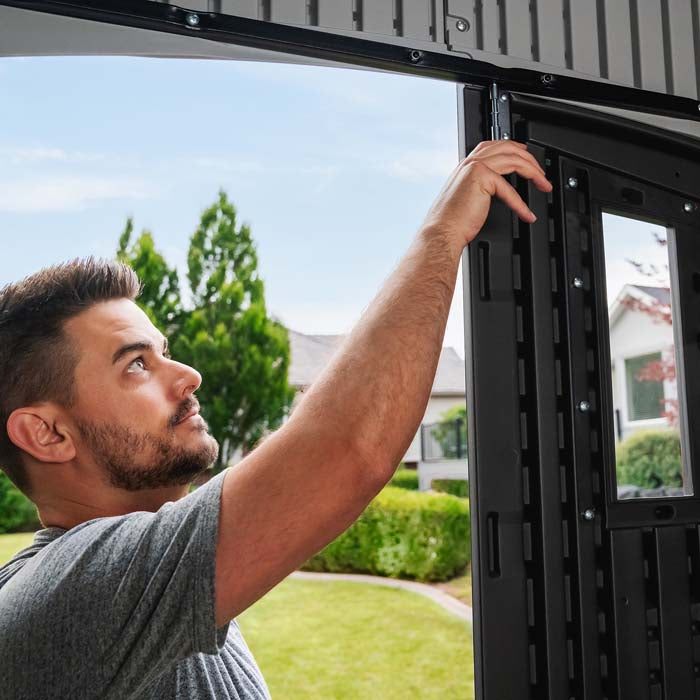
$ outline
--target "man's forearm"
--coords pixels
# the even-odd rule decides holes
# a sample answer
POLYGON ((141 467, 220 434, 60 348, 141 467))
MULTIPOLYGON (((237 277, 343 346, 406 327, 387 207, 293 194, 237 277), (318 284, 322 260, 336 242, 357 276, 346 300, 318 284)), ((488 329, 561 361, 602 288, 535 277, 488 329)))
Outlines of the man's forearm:
POLYGON ((442 345, 448 315, 454 291, 461 249, 438 228, 427 226, 419 231, 411 247, 368 308, 329 366, 315 383, 295 413, 295 420, 311 420, 322 438, 352 446, 369 463, 389 473, 402 458, 421 422, 430 393, 442 345))

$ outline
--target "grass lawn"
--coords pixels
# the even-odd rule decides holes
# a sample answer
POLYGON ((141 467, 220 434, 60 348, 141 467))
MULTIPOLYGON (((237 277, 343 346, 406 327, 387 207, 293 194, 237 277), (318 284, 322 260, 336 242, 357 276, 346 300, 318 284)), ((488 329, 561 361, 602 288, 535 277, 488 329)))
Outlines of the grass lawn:
POLYGON ((470 700, 474 697, 471 625, 447 613, 434 603, 414 593, 352 582, 322 582, 287 579, 239 618, 242 630, 268 682, 272 696, 292 700, 314 697, 335 699, 379 698, 383 700, 438 699, 470 700))
POLYGON ((10 559, 16 553, 32 544, 34 533, 26 533, 6 534, 0 535, 0 566, 10 559))

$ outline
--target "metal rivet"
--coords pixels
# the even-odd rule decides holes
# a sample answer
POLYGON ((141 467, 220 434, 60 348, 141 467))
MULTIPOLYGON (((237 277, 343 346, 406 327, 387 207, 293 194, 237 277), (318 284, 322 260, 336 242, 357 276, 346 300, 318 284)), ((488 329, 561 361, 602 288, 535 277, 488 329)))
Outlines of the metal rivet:
POLYGON ((572 281, 572 284, 574 288, 580 289, 584 287, 584 283, 583 279, 579 277, 575 277, 572 281))
POLYGON ((574 177, 571 177, 567 179, 567 184, 569 188, 573 189, 577 188, 578 184, 578 180, 574 177))
POLYGON ((556 80, 554 76, 551 74, 543 74, 540 79, 543 84, 548 85, 552 83, 556 80))
POLYGON ((580 401, 578 405, 578 410, 583 413, 585 413, 589 411, 591 407, 589 402, 584 400, 585 401, 580 401))
POLYGON ((185 18, 186 24, 191 27, 195 27, 199 25, 200 21, 199 15, 195 13, 188 13, 185 18))
POLYGON ((683 206, 683 208, 686 213, 690 213, 694 211, 696 209, 696 205, 694 203, 690 202, 685 202, 683 206))
POLYGON ((410 59, 413 63, 417 63, 422 59, 423 55, 422 51, 416 50, 412 50, 410 53, 410 59))
POLYGON ((508 132, 504 132, 502 135, 502 139, 504 140, 508 140, 511 138, 509 133, 508 132))
POLYGON ((458 19, 456 23, 456 27, 458 31, 463 32, 467 31, 469 28, 469 24, 466 20, 462 19, 458 19))
POLYGON ((592 521, 595 517, 595 509, 591 508, 587 508, 589 509, 584 510, 582 514, 583 519, 587 521, 592 521))
POLYGON ((502 93, 499 98, 501 102, 507 102, 508 98, 508 96, 506 93, 502 93))

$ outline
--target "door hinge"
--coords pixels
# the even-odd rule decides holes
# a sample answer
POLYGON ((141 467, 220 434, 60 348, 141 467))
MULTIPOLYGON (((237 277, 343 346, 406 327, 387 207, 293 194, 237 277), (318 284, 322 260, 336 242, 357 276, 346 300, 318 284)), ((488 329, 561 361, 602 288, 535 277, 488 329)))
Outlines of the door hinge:
POLYGON ((508 92, 501 91, 497 83, 492 83, 490 90, 491 102, 490 119, 491 136, 492 140, 507 140, 511 138, 510 96, 508 92))

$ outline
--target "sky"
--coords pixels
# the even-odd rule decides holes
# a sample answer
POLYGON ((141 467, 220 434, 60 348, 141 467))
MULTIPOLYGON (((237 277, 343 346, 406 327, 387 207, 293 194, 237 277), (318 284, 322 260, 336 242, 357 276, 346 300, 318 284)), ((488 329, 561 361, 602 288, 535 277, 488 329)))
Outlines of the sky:
MULTIPOLYGON (((456 90, 451 83, 358 70, 227 61, 117 57, 38 57, 0 59, 0 91, 3 107, 3 129, 0 135, 0 287, 48 264, 90 254, 112 257, 127 216, 133 216, 136 231, 151 230, 158 249, 184 274, 187 245, 201 213, 223 188, 236 206, 239 219, 248 223, 257 245, 269 312, 290 328, 305 333, 346 333, 351 329, 409 245, 429 207, 458 160, 456 90)), ((461 274, 444 339, 464 357, 461 274)))

